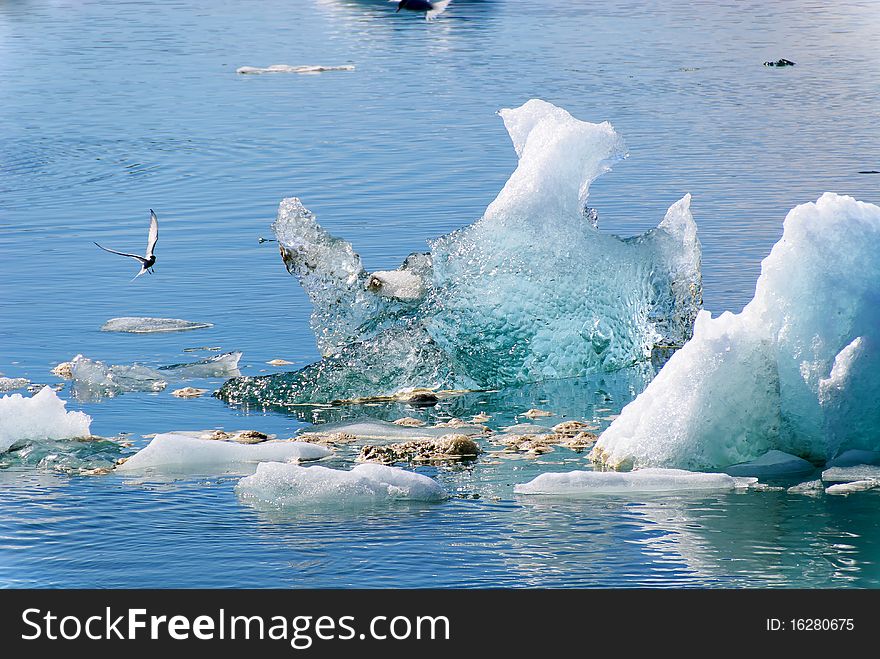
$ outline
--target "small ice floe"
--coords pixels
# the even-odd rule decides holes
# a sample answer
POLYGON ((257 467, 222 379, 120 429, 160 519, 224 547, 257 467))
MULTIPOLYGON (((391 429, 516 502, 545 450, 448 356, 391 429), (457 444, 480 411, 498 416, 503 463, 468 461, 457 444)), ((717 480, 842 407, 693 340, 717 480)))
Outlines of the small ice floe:
POLYGON ((810 480, 790 487, 786 490, 790 494, 800 494, 810 496, 817 496, 823 493, 825 489, 824 483, 820 480, 810 480))
POLYGON ((729 466, 724 471, 733 476, 772 477, 811 472, 816 469, 813 464, 799 457, 777 450, 770 450, 758 458, 749 462, 729 466))
POLYGON ((91 417, 81 412, 75 411, 68 412, 65 408, 66 402, 60 399, 50 387, 45 387, 32 397, 25 397, 20 394, 5 395, 0 398, 0 452, 4 452, 19 441, 74 438, 90 436, 91 417))
POLYGON ((629 472, 576 471, 563 473, 545 473, 524 484, 516 485, 514 490, 517 494, 540 495, 557 495, 572 496, 598 494, 616 494, 636 492, 646 493, 659 492, 677 492, 693 490, 730 490, 746 488, 756 483, 757 478, 737 478, 727 474, 694 472, 678 469, 647 468, 629 472))
POLYGON ((331 447, 353 443, 357 441, 357 437, 353 435, 341 432, 310 432, 308 433, 303 433, 297 436, 298 441, 313 443, 331 447))
POLYGON ((376 462, 384 464, 391 464, 401 462, 430 462, 468 459, 477 457, 482 451, 473 439, 463 434, 448 434, 436 439, 413 440, 406 442, 387 445, 366 445, 362 447, 358 460, 364 462, 376 462))
POLYGON ((158 435, 143 449, 118 466, 116 470, 126 472, 147 471, 171 472, 175 473, 238 469, 266 461, 313 460, 322 458, 332 454, 329 450, 315 444, 292 441, 271 440, 250 444, 234 441, 205 439, 182 433, 165 433, 158 435))
POLYGON ((880 480, 880 466, 876 465, 854 465, 843 467, 834 467, 824 470, 821 475, 822 481, 828 483, 844 483, 865 480, 880 480))
POLYGON ((238 364, 243 353, 231 352, 218 355, 192 363, 177 364, 160 367, 156 369, 136 364, 132 365, 110 365, 78 355, 71 363, 70 373, 76 395, 84 398, 108 396, 112 397, 121 393, 138 391, 155 392, 164 390, 170 380, 190 378, 225 378, 239 375, 238 364))
POLYGON ((272 360, 265 362, 269 365, 276 366, 281 366, 290 365, 294 363, 284 359, 272 359, 272 360))
POLYGON ((411 427, 418 427, 426 425, 426 422, 412 417, 402 417, 392 422, 396 425, 411 427))
POLYGON ((377 464, 361 464, 348 471, 316 466, 303 467, 298 465, 273 462, 265 462, 257 466, 256 473, 241 480, 236 486, 236 492, 243 498, 279 506, 290 506, 306 503, 375 503, 402 500, 438 502, 448 498, 445 490, 434 480, 426 476, 401 469, 377 464))
MULTIPOLYGON (((395 441, 421 439, 434 439, 449 434, 449 427, 416 427, 396 424, 366 417, 355 421, 313 425, 299 436, 316 434, 341 433, 354 436, 357 440, 382 440, 395 441)), ((455 428, 456 434, 462 434, 470 436, 483 434, 486 430, 481 426, 467 425, 455 428)))
POLYGON ((191 387, 183 387, 185 388, 178 389, 172 392, 173 396, 181 398, 196 398, 201 396, 206 393, 207 393, 208 389, 203 389, 191 387))
POLYGON ((486 422, 490 420, 491 416, 482 411, 472 417, 471 423, 477 424, 481 424, 486 422))
POLYGON ((243 66, 236 69, 236 74, 255 74, 278 73, 312 74, 333 71, 353 71, 356 67, 352 65, 325 66, 317 65, 303 65, 295 66, 283 64, 277 64, 266 67, 243 66))
POLYGON ((880 488, 880 479, 867 479, 842 483, 829 486, 825 489, 825 493, 831 495, 848 495, 855 492, 865 491, 880 488))
POLYGON ((70 372, 74 385, 74 390, 78 397, 87 397, 114 396, 125 392, 140 391, 155 392, 162 391, 167 385, 167 377, 157 370, 140 365, 109 365, 97 360, 93 360, 78 354, 72 361, 70 372))
POLYGON ((221 378, 234 377, 240 375, 238 365, 242 356, 242 352, 228 352, 192 363, 185 363, 159 367, 158 371, 162 373, 171 373, 176 377, 207 378, 221 378))
POLYGON ((23 378, 18 378, 0 377, 0 393, 5 392, 13 391, 18 389, 22 389, 30 385, 30 380, 23 378))
POLYGON ((169 318, 139 317, 121 317, 108 320, 101 326, 101 331, 112 332, 137 333, 151 333, 185 331, 213 327, 211 323, 198 322, 169 318))
POLYGON ((522 414, 521 416, 531 419, 537 419, 537 418, 553 416, 553 413, 548 411, 533 408, 522 414))

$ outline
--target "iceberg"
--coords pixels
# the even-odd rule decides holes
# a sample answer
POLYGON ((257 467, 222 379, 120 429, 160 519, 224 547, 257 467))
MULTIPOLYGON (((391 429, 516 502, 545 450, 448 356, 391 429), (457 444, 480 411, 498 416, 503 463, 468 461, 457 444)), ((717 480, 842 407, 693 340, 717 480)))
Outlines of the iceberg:
POLYGON ((332 451, 319 445, 293 441, 273 440, 252 444, 246 444, 232 441, 205 439, 182 433, 157 434, 147 446, 118 466, 117 470, 123 472, 135 472, 154 471, 178 473, 222 470, 256 464, 264 461, 316 460, 330 455, 332 451))
POLYGON ((783 451, 819 465, 848 450, 880 451, 880 283, 880 207, 828 192, 815 202, 797 206, 786 216, 782 237, 764 260, 753 300, 738 314, 726 312, 715 318, 703 310, 697 317, 693 338, 670 358, 657 376, 602 434, 592 454, 595 461, 616 469, 651 466, 710 470, 750 461, 771 450, 783 451))
POLYGON ((397 468, 376 464, 361 464, 348 471, 317 466, 305 467, 288 463, 267 462, 259 464, 254 475, 243 478, 236 486, 237 493, 243 498, 268 503, 278 507, 309 503, 368 503, 407 500, 429 502, 439 502, 447 497, 445 490, 433 479, 423 475, 397 468))
POLYGON ((524 484, 518 484, 513 488, 516 494, 535 495, 579 496, 583 495, 670 492, 678 492, 696 490, 733 490, 739 488, 745 488, 756 482, 757 478, 737 478, 727 474, 717 473, 700 473, 677 469, 647 468, 629 472, 576 471, 561 473, 544 473, 524 484))
POLYGON ((179 319, 147 317, 121 317, 108 320, 101 326, 101 331, 110 332, 139 333, 153 333, 187 331, 197 329, 209 328, 214 326, 210 323, 196 322, 179 319))
POLYGON ((90 436, 91 417, 82 412, 65 410, 66 402, 59 398, 53 389, 47 386, 31 397, 25 397, 20 394, 5 395, 0 398, 0 452, 4 452, 20 441, 75 438, 90 436))
POLYGON ((389 394, 406 387, 482 389, 616 370, 650 360, 654 348, 681 345, 689 338, 701 300, 700 249, 688 195, 671 206, 659 225, 643 235, 622 239, 593 227, 596 212, 585 212, 590 183, 626 152, 623 142, 609 123, 588 123, 551 104, 534 99, 517 108, 499 111, 519 159, 516 170, 478 222, 430 242, 430 252, 411 254, 396 271, 367 272, 352 245, 326 231, 297 197, 282 200, 273 227, 287 270, 298 279, 313 304, 311 323, 323 360, 293 373, 235 379, 225 384, 218 395, 232 404, 296 405, 389 394))

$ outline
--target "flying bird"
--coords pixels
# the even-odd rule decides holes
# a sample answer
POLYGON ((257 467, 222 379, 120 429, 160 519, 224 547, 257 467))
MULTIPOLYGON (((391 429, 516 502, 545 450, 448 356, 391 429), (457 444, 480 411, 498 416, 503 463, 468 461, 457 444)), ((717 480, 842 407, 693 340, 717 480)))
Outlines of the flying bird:
POLYGON ((157 261, 154 251, 158 238, 158 220, 156 215, 152 209, 150 209, 150 216, 151 218, 146 252, 144 257, 135 254, 119 252, 102 246, 96 242, 94 244, 103 250, 111 253, 124 256, 135 259, 141 264, 141 269, 138 273, 132 280, 133 281, 146 272, 153 273, 152 267, 157 261))
MULTIPOLYGON (((431 21, 438 15, 444 12, 452 0, 399 0, 396 13, 403 9, 418 12, 426 12, 426 20, 431 21)), ((394 2, 398 0, 388 0, 394 2)))

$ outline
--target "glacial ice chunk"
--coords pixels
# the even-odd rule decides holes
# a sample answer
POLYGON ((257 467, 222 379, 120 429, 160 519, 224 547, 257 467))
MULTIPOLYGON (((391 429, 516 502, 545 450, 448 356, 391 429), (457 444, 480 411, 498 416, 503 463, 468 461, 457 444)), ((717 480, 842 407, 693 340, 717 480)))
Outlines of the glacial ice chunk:
POLYGON ((193 378, 225 378, 239 375, 238 365, 242 352, 229 352, 191 363, 177 364, 155 368, 139 365, 110 365, 78 355, 70 363, 74 394, 79 398, 85 399, 116 396, 122 393, 144 391, 155 392, 164 390, 170 380, 193 378))
POLYGON ((331 451, 319 445, 302 442, 273 440, 252 444, 243 444, 231 441, 203 439, 180 433, 157 434, 146 447, 117 467, 117 471, 130 472, 154 471, 177 473, 222 470, 269 461, 304 460, 316 460, 330 455, 331 451))
POLYGON ((847 495, 855 492, 864 491, 880 488, 880 480, 876 479, 870 479, 868 480, 863 480, 841 483, 829 486, 825 490, 826 494, 833 495, 847 495))
POLYGON ((233 380, 225 384, 219 395, 232 403, 294 405, 392 393, 407 386, 459 389, 480 389, 615 370, 649 359, 655 346, 680 345, 689 338, 701 298, 700 251, 688 195, 671 206, 661 224, 642 235, 626 239, 600 232, 584 214, 590 183, 626 152, 623 142, 609 123, 587 123, 544 101, 532 100, 520 107, 500 112, 520 160, 515 171, 478 222, 430 242, 430 253, 410 255, 397 271, 367 272, 352 245, 326 231, 297 197, 283 200, 273 227, 287 270, 298 279, 313 304, 311 324, 324 360, 293 373, 233 380))
POLYGON ((393 467, 369 463, 359 465, 348 471, 317 466, 306 467, 285 463, 268 462, 258 465, 256 473, 241 480, 236 487, 237 493, 244 498, 263 502, 278 506, 289 506, 306 503, 327 502, 336 504, 345 503, 365 503, 404 500, 431 502, 441 501, 447 497, 445 490, 434 480, 424 475, 393 467))
POLYGON ((0 376, 0 392, 7 392, 25 388, 30 384, 30 381, 24 378, 12 378, 0 376))
POLYGON ((854 465, 845 467, 834 467, 824 470, 821 475, 822 481, 833 483, 842 483, 859 481, 864 480, 880 480, 880 466, 874 465, 854 465))
POLYGON ((603 494, 649 493, 656 492, 677 492, 693 490, 730 490, 747 487, 758 480, 754 478, 736 478, 728 474, 692 472, 678 469, 646 468, 630 472, 577 471, 558 473, 543 473, 527 483, 515 485, 514 491, 518 494, 540 495, 580 496, 603 494))
POLYGON ((713 319, 707 311, 699 312, 692 340, 671 357, 655 379, 602 434, 592 455, 595 460, 615 468, 659 466, 709 470, 749 461, 774 448, 820 464, 848 449, 880 451, 880 283, 880 207, 828 192, 814 202, 797 206, 786 216, 782 237, 763 262, 754 298, 738 315, 726 312, 713 319))
POLYGON ((357 420, 334 423, 318 424, 305 429, 302 433, 343 433, 354 437, 360 440, 376 440, 403 441, 425 439, 436 439, 454 432, 455 434, 478 435, 484 432, 483 426, 468 424, 452 428, 448 427, 430 427, 420 426, 416 427, 399 425, 389 422, 365 417, 357 420))
POLYGON ((211 323, 196 322, 179 319, 147 317, 121 317, 108 320, 101 326, 101 331, 110 332, 139 333, 154 333, 184 331, 213 327, 211 323))
POLYGON ((79 411, 65 411, 66 402, 60 399, 48 385, 31 397, 25 397, 20 394, 5 395, 0 398, 0 452, 4 452, 19 441, 73 438, 90 436, 91 417, 79 411))

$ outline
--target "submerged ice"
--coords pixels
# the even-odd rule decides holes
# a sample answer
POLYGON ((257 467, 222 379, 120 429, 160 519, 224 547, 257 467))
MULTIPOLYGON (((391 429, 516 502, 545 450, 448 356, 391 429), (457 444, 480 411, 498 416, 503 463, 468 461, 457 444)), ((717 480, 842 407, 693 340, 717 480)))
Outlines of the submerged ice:
POLYGON ((66 402, 60 399, 50 387, 45 387, 30 398, 16 394, 0 396, 0 452, 4 452, 17 443, 23 441, 62 439, 90 436, 91 417, 82 412, 65 410, 66 402))
POLYGON ((826 192, 817 202, 796 206, 785 219, 783 235, 763 263, 754 298, 738 315, 726 312, 714 319, 705 310, 698 315, 692 340, 672 357, 653 381, 601 435, 592 457, 617 469, 648 466, 715 469, 754 460, 769 451, 781 451, 820 464, 846 451, 880 451, 880 256, 880 207, 826 192))
POLYGON ((73 383, 74 394, 79 398, 89 399, 107 396, 111 397, 125 392, 148 391, 161 391, 165 389, 169 381, 190 378, 224 378, 239 375, 238 364, 242 355, 241 351, 216 355, 198 362, 177 364, 153 368, 137 364, 129 365, 111 365, 79 355, 70 362, 70 378, 73 383))
POLYGON ((279 405, 340 400, 392 392, 408 386, 467 389, 486 388, 614 370, 648 359, 656 346, 682 345, 689 337, 701 299, 700 249, 687 195, 673 205, 657 228, 626 240, 597 230, 594 211, 585 207, 590 183, 625 153, 623 142, 609 123, 587 123, 544 101, 532 100, 519 108, 500 111, 520 161, 514 173, 478 222, 430 242, 430 253, 409 255, 397 270, 368 273, 351 244, 328 233, 298 198, 283 199, 273 226, 286 267, 300 282, 314 306, 311 323, 324 359, 295 373, 231 380, 220 392, 230 402, 279 405))

